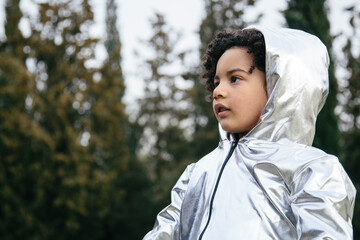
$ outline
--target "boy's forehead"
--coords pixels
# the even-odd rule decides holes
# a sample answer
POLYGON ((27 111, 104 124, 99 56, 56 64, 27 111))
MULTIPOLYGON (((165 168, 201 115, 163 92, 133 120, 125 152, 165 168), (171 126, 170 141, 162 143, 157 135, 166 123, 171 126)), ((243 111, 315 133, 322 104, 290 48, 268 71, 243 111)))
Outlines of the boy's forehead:
POLYGON ((217 72, 220 68, 227 67, 231 68, 231 66, 237 66, 250 67, 252 64, 253 58, 253 54, 249 53, 248 52, 247 48, 243 47, 239 47, 235 46, 228 49, 224 51, 224 52, 220 57, 217 63, 216 68, 217 72))

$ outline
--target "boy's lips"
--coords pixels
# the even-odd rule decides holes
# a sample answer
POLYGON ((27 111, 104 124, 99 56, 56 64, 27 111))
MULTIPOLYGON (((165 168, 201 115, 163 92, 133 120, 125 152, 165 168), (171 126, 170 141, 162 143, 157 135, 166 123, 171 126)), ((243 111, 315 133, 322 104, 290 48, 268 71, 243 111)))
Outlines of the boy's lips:
POLYGON ((214 105, 214 107, 216 115, 220 117, 223 116, 230 111, 230 109, 224 105, 220 103, 218 103, 214 105))

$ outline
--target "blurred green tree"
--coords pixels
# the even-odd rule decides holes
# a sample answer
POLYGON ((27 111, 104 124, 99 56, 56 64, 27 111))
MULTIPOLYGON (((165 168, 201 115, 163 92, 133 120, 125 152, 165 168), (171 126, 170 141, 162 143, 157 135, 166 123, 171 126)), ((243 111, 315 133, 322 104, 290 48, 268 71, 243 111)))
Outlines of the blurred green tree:
POLYGON ((181 84, 183 80, 175 74, 171 74, 168 69, 175 66, 183 56, 182 52, 177 53, 175 49, 176 43, 181 37, 169 28, 163 15, 156 13, 154 17, 150 20, 153 33, 147 42, 147 54, 145 64, 139 64, 139 72, 143 72, 144 84, 145 82, 144 96, 138 100, 139 110, 135 122, 142 130, 136 149, 139 157, 148 165, 154 183, 155 191, 155 200, 162 209, 169 202, 170 190, 186 165, 190 162, 188 152, 189 147, 188 118, 189 100, 184 89, 181 84))
MULTIPOLYGON (((6 1, 5 10, 7 14, 7 23, 5 26, 6 40, 0 43, 0 159, 0 199, 1 203, 0 210, 1 221, 0 234, 0 239, 18 239, 22 236, 34 236, 34 233, 41 225, 37 223, 37 217, 35 212, 40 210, 43 204, 38 201, 33 201, 34 198, 43 198, 44 193, 42 189, 34 189, 34 185, 38 184, 31 175, 38 175, 42 173, 39 169, 42 164, 42 159, 47 152, 53 147, 53 142, 33 118, 33 114, 30 110, 34 101, 38 101, 38 99, 34 99, 35 83, 35 78, 29 74, 25 65, 26 54, 24 52, 27 40, 23 36, 17 26, 22 16, 19 6, 19 0, 15 1, 6 1), (34 163, 29 150, 36 155, 39 161, 34 163), (31 204, 27 203, 31 200, 31 204)), ((46 177, 41 181, 46 181, 46 177)))
POLYGON ((353 182, 357 190, 357 196, 355 206, 353 221, 354 235, 354 239, 360 239, 360 199, 359 195, 360 189, 360 178, 358 173, 360 172, 360 150, 359 146, 360 136, 360 52, 358 47, 358 42, 360 34, 360 10, 356 5, 348 7, 346 10, 350 15, 351 34, 347 38, 347 40, 342 52, 345 56, 346 61, 340 63, 346 68, 347 72, 345 88, 341 89, 341 93, 346 100, 343 104, 343 108, 344 112, 340 113, 347 115, 350 121, 345 121, 341 124, 346 124, 346 129, 343 133, 341 144, 342 148, 342 154, 344 158, 344 166, 353 182))
POLYGON ((2 157, 0 170, 1 208, 2 223, 0 235, 2 239, 102 239, 106 238, 119 239, 130 237, 122 224, 128 222, 132 214, 127 208, 127 203, 134 195, 128 188, 140 185, 128 173, 137 167, 129 163, 129 152, 125 137, 125 128, 127 120, 121 98, 124 92, 124 87, 120 65, 116 63, 120 49, 118 48, 101 67, 92 67, 95 46, 100 41, 89 36, 89 29, 93 22, 93 14, 88 1, 54 1, 38 4, 39 14, 36 19, 24 17, 19 8, 19 1, 8 0, 6 4, 6 38, 0 45, 0 82, 1 86, 0 95, 0 153, 2 157), (24 38, 18 28, 19 21, 23 18, 31 23, 31 33, 28 38, 24 38), (134 184, 128 187, 129 181, 134 184))
MULTIPOLYGON (((121 142, 111 137, 110 139, 112 146, 108 146, 114 156, 130 156, 127 165, 127 170, 121 174, 117 175, 114 184, 113 194, 117 191, 123 191, 124 197, 124 201, 119 202, 113 197, 112 210, 108 218, 109 225, 106 234, 106 239, 140 239, 153 224, 156 212, 154 210, 154 202, 152 198, 152 183, 144 165, 138 161, 136 154, 131 150, 133 137, 130 135, 139 130, 128 121, 128 117, 122 116, 114 120, 113 124, 104 123, 99 123, 98 132, 97 134, 101 134, 106 124, 113 128, 117 124, 121 124, 121 142)), ((117 5, 114 0, 106 0, 106 37, 105 46, 108 56, 100 72, 104 83, 109 86, 99 89, 96 85, 94 89, 99 98, 103 98, 109 100, 113 99, 118 103, 122 101, 125 89, 124 84, 124 80, 121 67, 121 43, 117 25, 117 5), (111 89, 118 84, 118 89, 111 89), (108 92, 108 96, 104 95, 108 92)), ((118 112, 110 106, 115 106, 114 103, 109 102, 109 115, 118 112)), ((110 129, 107 133, 118 134, 116 129, 110 129)), ((113 167, 121 167, 121 161, 117 161, 119 165, 113 167)), ((120 112, 125 112, 122 105, 120 112)), ((98 115, 99 121, 104 116, 98 115)), ((104 138, 107 138, 104 134, 104 138)))
POLYGON ((288 8, 283 12, 287 23, 290 28, 299 29, 316 35, 327 47, 329 51, 330 60, 329 71, 329 94, 326 102, 317 119, 316 132, 313 144, 314 146, 319 148, 330 154, 339 155, 340 151, 339 143, 340 137, 340 132, 338 126, 338 119, 334 111, 338 103, 337 101, 338 87, 334 72, 334 64, 332 60, 332 38, 330 34, 330 24, 327 15, 328 10, 324 0, 304 1, 298 0, 290 0, 288 3, 288 8))

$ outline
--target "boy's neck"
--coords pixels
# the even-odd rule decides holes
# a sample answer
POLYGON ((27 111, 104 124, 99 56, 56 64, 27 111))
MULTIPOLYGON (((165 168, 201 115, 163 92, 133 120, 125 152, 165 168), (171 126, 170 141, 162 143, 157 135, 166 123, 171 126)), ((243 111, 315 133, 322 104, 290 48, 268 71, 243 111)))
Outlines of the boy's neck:
POLYGON ((232 133, 227 132, 227 139, 230 140, 231 140, 231 135, 234 140, 238 140, 242 137, 246 135, 247 134, 232 133))

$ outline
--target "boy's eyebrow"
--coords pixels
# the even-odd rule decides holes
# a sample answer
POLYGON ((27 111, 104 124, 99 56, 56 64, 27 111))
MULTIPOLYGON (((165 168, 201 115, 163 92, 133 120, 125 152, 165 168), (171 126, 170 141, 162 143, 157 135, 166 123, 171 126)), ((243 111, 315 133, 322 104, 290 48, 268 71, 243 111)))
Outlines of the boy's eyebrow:
MULTIPOLYGON (((226 75, 230 75, 234 73, 235 72, 239 72, 237 71, 242 72, 248 74, 248 72, 240 68, 236 68, 232 69, 228 71, 227 71, 226 75)), ((214 80, 218 80, 219 78, 218 74, 217 76, 216 74, 214 77, 214 80)))
POLYGON ((241 72, 248 73, 248 72, 240 68, 236 68, 232 69, 228 71, 227 70, 227 75, 231 75, 232 73, 240 71, 241 72))

